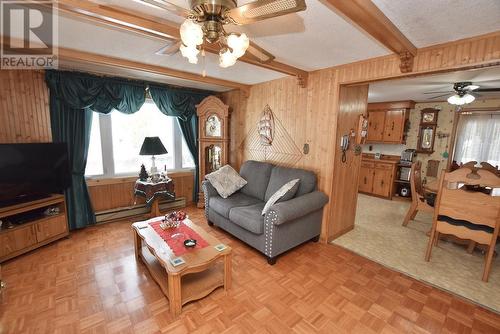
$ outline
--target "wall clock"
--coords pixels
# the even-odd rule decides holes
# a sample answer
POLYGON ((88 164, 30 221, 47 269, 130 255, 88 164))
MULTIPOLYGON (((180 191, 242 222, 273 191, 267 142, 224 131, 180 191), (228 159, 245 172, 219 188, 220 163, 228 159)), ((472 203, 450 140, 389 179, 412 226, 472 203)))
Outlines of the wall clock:
POLYGON ((434 151, 434 146, 437 124, 438 114, 439 110, 432 108, 426 108, 421 110, 421 119, 419 127, 418 136, 418 140, 416 152, 423 153, 432 154, 434 151))

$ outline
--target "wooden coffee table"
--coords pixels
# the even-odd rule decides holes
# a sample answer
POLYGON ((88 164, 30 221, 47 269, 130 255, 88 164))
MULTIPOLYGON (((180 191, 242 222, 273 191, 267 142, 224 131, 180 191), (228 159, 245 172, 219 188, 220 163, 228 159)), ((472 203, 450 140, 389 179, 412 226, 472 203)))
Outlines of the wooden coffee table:
POLYGON ((200 235, 209 245, 203 248, 190 251, 181 255, 186 263, 174 267, 169 260, 177 257, 160 236, 149 224, 160 218, 151 218, 153 219, 132 224, 134 238, 136 258, 142 260, 148 269, 151 275, 159 285, 163 292, 169 300, 171 315, 178 316, 181 312, 182 306, 188 302, 203 298, 222 285, 226 291, 231 287, 231 270, 232 266, 231 249, 228 245, 222 252, 213 248, 221 242, 187 219, 183 222, 200 235))

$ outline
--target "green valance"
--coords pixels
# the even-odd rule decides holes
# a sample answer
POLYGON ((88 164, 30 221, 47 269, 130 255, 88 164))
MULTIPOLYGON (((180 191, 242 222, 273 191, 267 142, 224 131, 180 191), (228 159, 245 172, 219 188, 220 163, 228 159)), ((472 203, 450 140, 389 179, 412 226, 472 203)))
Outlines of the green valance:
POLYGON ((134 113, 139 110, 145 101, 145 92, 146 84, 142 82, 128 80, 117 78, 101 77, 79 72, 51 71, 46 71, 46 81, 51 89, 51 93, 60 101, 75 109, 82 109, 89 108, 97 112, 107 114, 114 109, 127 114, 134 113))

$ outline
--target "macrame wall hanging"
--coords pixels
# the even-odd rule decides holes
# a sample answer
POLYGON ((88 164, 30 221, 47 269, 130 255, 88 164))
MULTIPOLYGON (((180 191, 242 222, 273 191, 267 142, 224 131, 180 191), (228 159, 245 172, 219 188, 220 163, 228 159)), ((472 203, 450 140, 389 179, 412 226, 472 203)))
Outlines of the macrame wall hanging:
POLYGON ((265 161, 284 166, 290 167, 295 166, 302 157, 302 153, 295 143, 293 139, 282 124, 280 120, 275 116, 270 107, 266 105, 255 127, 251 129, 243 141, 241 145, 246 160, 252 160, 265 161))

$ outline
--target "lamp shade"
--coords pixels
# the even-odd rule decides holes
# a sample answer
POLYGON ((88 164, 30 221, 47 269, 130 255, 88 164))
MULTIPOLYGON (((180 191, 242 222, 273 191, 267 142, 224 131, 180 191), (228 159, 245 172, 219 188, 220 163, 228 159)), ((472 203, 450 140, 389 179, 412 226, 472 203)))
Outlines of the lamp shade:
POLYGON ((159 155, 168 153, 166 149, 162 143, 159 137, 145 137, 144 141, 140 150, 140 155, 159 155))

